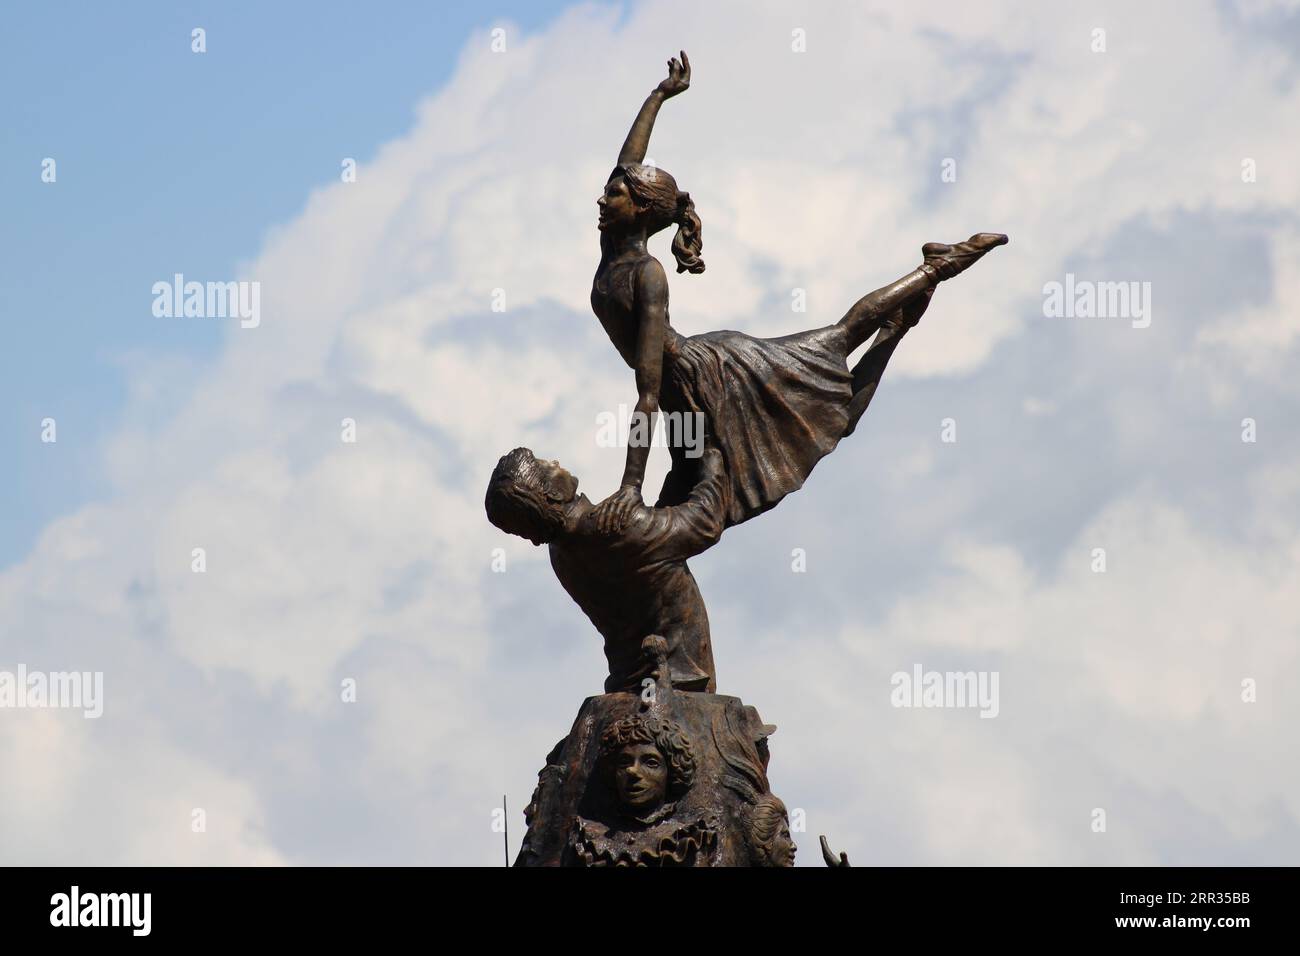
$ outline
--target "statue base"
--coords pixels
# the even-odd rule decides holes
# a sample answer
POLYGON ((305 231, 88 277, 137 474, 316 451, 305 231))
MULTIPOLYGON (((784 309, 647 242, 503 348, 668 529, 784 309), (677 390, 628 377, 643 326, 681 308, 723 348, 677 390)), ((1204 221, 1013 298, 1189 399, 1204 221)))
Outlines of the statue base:
POLYGON ((528 829, 514 866, 787 866, 793 863, 794 848, 784 805, 769 791, 766 771, 769 757, 767 739, 777 728, 763 723, 756 710, 735 697, 679 691, 647 681, 644 693, 611 693, 586 699, 568 736, 559 742, 548 757, 525 815, 528 829))

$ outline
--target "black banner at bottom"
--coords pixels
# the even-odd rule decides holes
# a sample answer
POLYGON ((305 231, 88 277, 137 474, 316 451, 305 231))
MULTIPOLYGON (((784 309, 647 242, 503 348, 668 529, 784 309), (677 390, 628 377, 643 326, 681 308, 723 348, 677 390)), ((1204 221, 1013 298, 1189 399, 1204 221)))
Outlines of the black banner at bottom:
POLYGON ((80 944, 194 941, 379 942, 452 926, 482 933, 495 942, 581 921, 587 933, 597 924, 623 925, 654 915, 657 920, 715 923, 709 932, 746 925, 759 930, 774 921, 792 929, 802 914, 823 929, 843 929, 881 939, 924 927, 926 942, 968 938, 973 926, 985 940, 1132 938, 1146 942, 1203 939, 1222 945, 1292 933, 1299 880, 1295 868, 922 868, 830 870, 712 870, 668 875, 473 869, 345 868, 41 868, 0 870, 4 885, 0 902, 6 941, 54 942, 65 936, 80 944))

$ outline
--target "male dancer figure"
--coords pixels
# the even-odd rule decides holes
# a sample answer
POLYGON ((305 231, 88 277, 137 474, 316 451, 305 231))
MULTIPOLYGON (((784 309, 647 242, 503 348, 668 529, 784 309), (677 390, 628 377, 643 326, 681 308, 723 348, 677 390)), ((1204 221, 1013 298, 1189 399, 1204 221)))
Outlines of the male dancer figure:
MULTIPOLYGON (((609 670, 605 692, 638 691, 655 666, 641 652, 642 641, 649 635, 661 635, 667 643, 671 685, 678 690, 715 692, 716 683, 707 612, 697 585, 686 561, 716 544, 724 530, 728 506, 723 456, 717 449, 707 447, 701 460, 701 477, 684 504, 664 507, 636 506, 621 530, 601 529, 595 505, 584 495, 578 495, 578 479, 555 461, 540 460, 527 448, 517 448, 501 458, 491 477, 484 502, 489 520, 500 529, 549 547, 552 566, 557 578, 604 638, 609 670)), ((899 340, 919 318, 930 298, 923 296, 890 317, 854 371, 854 389, 860 403, 856 416, 865 409, 899 340)))

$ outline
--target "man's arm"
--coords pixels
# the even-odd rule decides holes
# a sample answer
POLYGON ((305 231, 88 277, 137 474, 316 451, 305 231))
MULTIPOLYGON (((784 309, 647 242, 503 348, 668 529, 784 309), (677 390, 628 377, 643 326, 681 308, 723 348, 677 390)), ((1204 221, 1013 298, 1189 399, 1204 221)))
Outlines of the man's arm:
POLYGON ((662 529, 659 533, 659 540, 653 549, 660 557, 687 558, 703 552, 718 542, 724 529, 729 500, 729 483, 722 454, 715 448, 705 449, 702 461, 701 478, 684 504, 655 510, 662 529))

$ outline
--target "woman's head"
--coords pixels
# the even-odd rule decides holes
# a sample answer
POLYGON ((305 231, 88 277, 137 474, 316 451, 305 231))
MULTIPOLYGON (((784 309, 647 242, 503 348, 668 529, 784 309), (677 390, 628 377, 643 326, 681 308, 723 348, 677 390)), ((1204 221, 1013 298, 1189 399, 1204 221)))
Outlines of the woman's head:
POLYGON ((598 203, 600 210, 599 228, 603 231, 623 232, 642 227, 648 237, 675 223, 679 227, 672 246, 678 272, 700 273, 704 271, 704 262, 698 257, 702 248, 701 224, 689 194, 679 190, 673 177, 665 171, 656 167, 635 163, 619 166, 614 170, 598 203))
POLYGON ((788 813, 784 804, 778 797, 769 793, 760 797, 750 812, 749 829, 751 858, 755 865, 762 866, 787 867, 793 866, 796 848, 790 832, 788 813))

